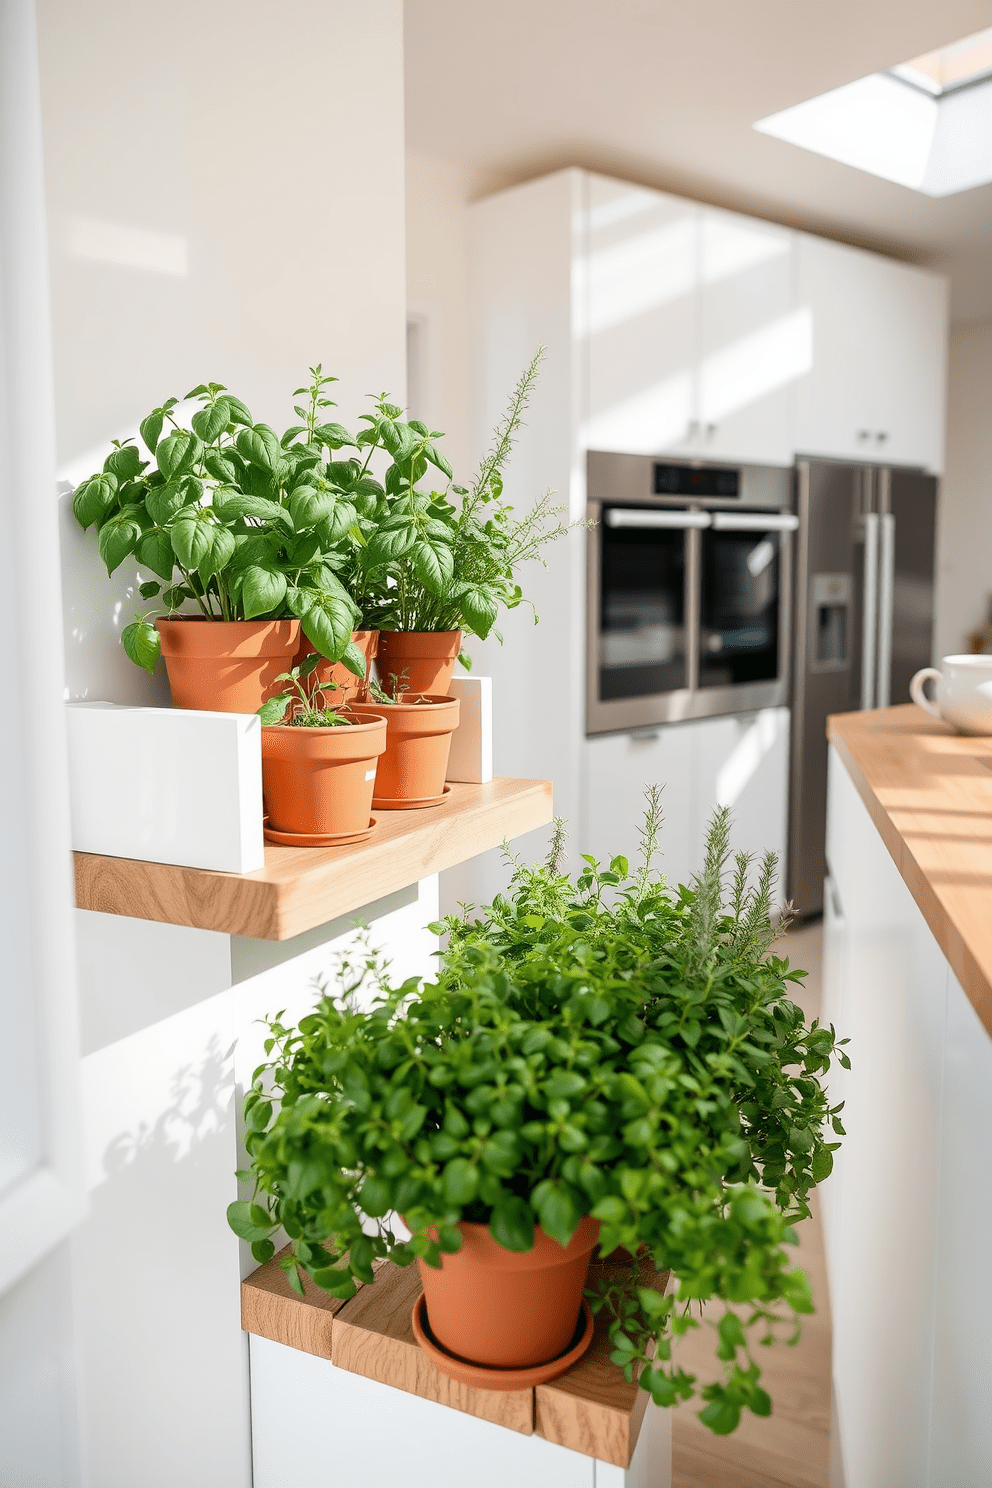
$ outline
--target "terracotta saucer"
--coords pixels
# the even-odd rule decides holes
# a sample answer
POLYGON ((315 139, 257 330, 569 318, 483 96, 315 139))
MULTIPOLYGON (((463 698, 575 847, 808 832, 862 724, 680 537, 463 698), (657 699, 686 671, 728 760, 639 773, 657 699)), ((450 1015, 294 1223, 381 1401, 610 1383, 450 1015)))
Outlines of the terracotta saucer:
POLYGON ((316 846, 335 846, 362 841, 368 838, 376 826, 376 819, 371 817, 367 828, 353 833, 331 834, 326 835, 316 834, 299 834, 276 831, 265 824, 263 830, 264 840, 277 844, 295 847, 316 846))
POLYGON ((412 1324, 415 1337, 421 1349, 442 1373, 470 1386, 495 1391, 525 1390, 555 1378, 567 1371, 587 1350, 593 1338, 594 1324, 589 1304, 584 1299, 573 1339, 568 1349, 554 1359, 544 1363, 516 1368, 485 1366, 473 1363, 443 1349, 431 1334, 427 1317, 424 1294, 420 1294, 413 1308, 412 1324))
POLYGON ((418 809, 441 805, 450 792, 451 786, 446 784, 441 795, 428 798, 387 798, 373 797, 372 803, 373 809, 390 810, 418 809))

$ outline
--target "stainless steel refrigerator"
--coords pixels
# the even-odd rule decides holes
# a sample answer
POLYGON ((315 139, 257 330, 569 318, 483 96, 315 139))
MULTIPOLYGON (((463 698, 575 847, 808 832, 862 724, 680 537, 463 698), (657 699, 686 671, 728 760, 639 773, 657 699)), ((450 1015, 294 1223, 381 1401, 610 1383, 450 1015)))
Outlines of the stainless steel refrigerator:
POLYGON ((798 552, 796 565, 788 890, 798 915, 809 916, 822 912, 825 859, 827 773, 826 721, 829 714, 909 702, 908 684, 914 672, 932 661, 934 575, 937 480, 926 473, 903 469, 810 460, 797 463, 798 552))

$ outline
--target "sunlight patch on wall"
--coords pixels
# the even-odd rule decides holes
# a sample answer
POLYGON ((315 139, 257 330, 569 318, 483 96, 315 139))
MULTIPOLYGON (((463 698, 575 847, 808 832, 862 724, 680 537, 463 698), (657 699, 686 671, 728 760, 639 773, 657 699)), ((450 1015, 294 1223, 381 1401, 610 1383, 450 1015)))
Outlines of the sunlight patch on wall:
POLYGON ((68 254, 74 258, 176 277, 186 277, 189 271, 188 243, 185 236, 87 217, 73 217, 69 219, 68 254))

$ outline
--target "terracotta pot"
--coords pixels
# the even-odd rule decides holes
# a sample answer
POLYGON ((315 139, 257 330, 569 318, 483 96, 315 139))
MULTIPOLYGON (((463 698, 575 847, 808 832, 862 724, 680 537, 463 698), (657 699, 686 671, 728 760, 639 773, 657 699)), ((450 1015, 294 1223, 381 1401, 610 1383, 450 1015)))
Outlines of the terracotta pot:
POLYGON ((362 832, 368 829, 377 763, 386 746, 386 721, 380 716, 369 716, 356 724, 317 728, 271 725, 262 728, 262 771, 263 795, 270 826, 282 833, 328 836, 362 832))
POLYGON ((247 714, 256 712, 276 689, 275 677, 291 668, 299 637, 300 620, 216 621, 196 616, 157 619, 155 623, 159 632, 174 706, 178 708, 233 712, 247 714))
POLYGON ((534 1249, 524 1253, 508 1252, 491 1237, 487 1225, 463 1222, 458 1225, 464 1239, 459 1253, 442 1255, 440 1270, 418 1260, 431 1333, 443 1348, 465 1360, 496 1367, 524 1367, 553 1359, 567 1350, 575 1335, 591 1253, 597 1243, 600 1223, 586 1216, 565 1248, 536 1227, 534 1249))
POLYGON ((458 699, 434 696, 420 703, 404 702, 386 704, 354 703, 348 711, 356 717, 382 716, 386 719, 387 737, 385 753, 380 761, 375 785, 374 804, 377 809, 389 809, 408 800, 437 805, 443 797, 452 732, 458 726, 460 705, 458 699))
MULTIPOLYGON (((371 662, 376 655, 379 633, 373 629, 352 632, 352 642, 361 650, 366 662, 366 675, 364 680, 359 679, 341 663, 331 663, 325 659, 317 667, 308 680, 308 685, 314 678, 321 683, 335 682, 335 690, 322 694, 325 707, 337 707, 355 700, 365 701, 368 694, 368 679, 371 662)), ((316 649, 301 630, 300 642, 293 664, 298 667, 316 649)))
POLYGON ((391 694, 396 691, 390 677, 402 679, 398 684, 400 691, 443 696, 448 692, 456 659, 461 648, 462 631, 447 632, 380 632, 376 666, 383 689, 391 694))

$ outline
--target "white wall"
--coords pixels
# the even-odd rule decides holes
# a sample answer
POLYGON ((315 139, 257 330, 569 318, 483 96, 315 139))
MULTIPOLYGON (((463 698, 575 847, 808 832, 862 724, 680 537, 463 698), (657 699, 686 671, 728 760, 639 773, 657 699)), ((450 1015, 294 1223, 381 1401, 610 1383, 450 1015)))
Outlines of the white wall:
MULTIPOLYGON (((405 298, 402 0, 204 0, 163 8, 145 0, 38 0, 60 463, 77 478, 99 465, 110 437, 130 432, 153 405, 210 377, 227 383, 268 422, 288 424, 293 392, 316 360, 342 379, 340 417, 353 423, 368 391, 405 392, 405 298)), ((231 950, 226 981, 206 972, 195 987, 185 951, 166 959, 128 949, 127 921, 118 940, 83 935, 84 1020, 91 1035, 83 1072, 94 1209, 78 1233, 0 1301, 0 1480, 5 1488, 70 1488, 78 1385, 90 1488, 151 1488, 156 1482, 248 1483, 246 1350, 237 1318, 238 1248, 223 1221, 236 1163, 233 1039, 257 1013, 306 1004, 321 955, 230 989, 231 950)), ((116 635, 129 618, 124 570, 108 581, 92 536, 62 524, 69 694, 125 701, 164 701, 164 689, 124 659, 116 635)), ((413 948, 420 971, 428 965, 417 927, 437 912, 432 903, 403 913, 386 937, 413 948)), ((38 555, 40 583, 52 575, 53 554, 38 555)))
POLYGON ((457 165, 408 154, 406 158, 407 309, 416 325, 418 376, 412 379, 410 412, 446 432, 442 447, 454 466, 456 479, 465 484, 481 455, 471 434, 471 391, 468 373, 470 353, 468 289, 467 210, 471 182, 468 173, 457 165))
POLYGON ((952 325, 950 340, 946 471, 941 488, 939 526, 939 561, 935 637, 935 657, 968 650, 968 636, 984 622, 992 592, 992 320, 952 325))
MULTIPOLYGON (((402 401, 405 388, 402 0, 180 1, 166 12, 148 0, 38 0, 51 253, 59 461, 73 480, 100 466, 108 439, 130 432, 151 408, 209 378, 228 384, 260 418, 284 428, 292 419, 292 393, 316 361, 340 378, 340 417, 353 424, 369 393, 390 390, 402 401)), ((136 608, 124 594, 134 566, 126 564, 108 581, 92 532, 82 535, 69 518, 64 523, 68 695, 147 703, 165 701, 164 679, 153 681, 123 657, 116 638, 136 608)))

